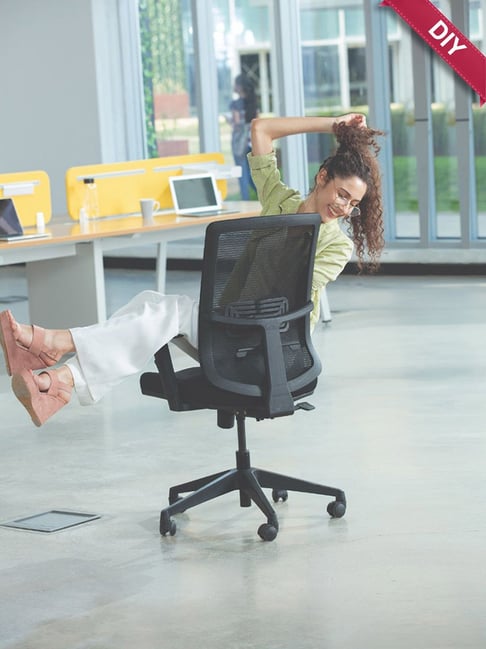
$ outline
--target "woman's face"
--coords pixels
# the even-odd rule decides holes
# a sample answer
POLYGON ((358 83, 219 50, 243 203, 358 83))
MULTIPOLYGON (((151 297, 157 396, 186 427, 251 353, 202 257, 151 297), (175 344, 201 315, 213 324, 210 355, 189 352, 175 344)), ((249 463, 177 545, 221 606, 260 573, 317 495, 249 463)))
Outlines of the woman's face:
POLYGON ((317 177, 316 186, 314 190, 315 194, 316 210, 321 215, 321 222, 326 223, 344 217, 349 216, 354 206, 359 208, 359 204, 365 195, 367 190, 367 184, 357 176, 342 178, 337 176, 329 180, 325 170, 321 170, 317 177))

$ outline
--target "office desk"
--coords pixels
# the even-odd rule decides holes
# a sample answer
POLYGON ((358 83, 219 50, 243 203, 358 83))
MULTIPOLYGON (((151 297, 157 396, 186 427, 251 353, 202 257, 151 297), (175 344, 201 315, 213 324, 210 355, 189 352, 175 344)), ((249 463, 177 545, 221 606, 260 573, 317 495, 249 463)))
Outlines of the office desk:
POLYGON ((156 287, 161 292, 165 291, 166 250, 167 242, 203 236, 208 224, 216 220, 241 218, 259 215, 260 203, 251 202, 229 202, 223 207, 239 211, 225 215, 200 217, 182 217, 172 213, 155 214, 153 225, 144 227, 141 216, 112 217, 89 221, 83 229, 78 222, 61 223, 51 222, 45 229, 52 237, 9 243, 0 242, 0 266, 26 262, 30 317, 32 322, 45 327, 60 328, 89 325, 107 319, 103 259, 103 254, 111 250, 138 245, 157 244, 156 287))

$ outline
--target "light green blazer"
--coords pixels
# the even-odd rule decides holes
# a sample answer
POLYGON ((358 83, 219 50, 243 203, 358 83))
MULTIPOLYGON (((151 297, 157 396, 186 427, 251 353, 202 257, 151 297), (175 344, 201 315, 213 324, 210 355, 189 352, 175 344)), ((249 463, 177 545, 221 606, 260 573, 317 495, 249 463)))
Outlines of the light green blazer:
MULTIPOLYGON (((317 245, 314 267, 311 298, 314 305, 310 320, 312 330, 319 319, 320 309, 320 292, 327 283, 335 280, 351 257, 353 250, 353 241, 340 229, 339 221, 335 220, 321 225, 317 245)), ((297 212, 304 199, 299 192, 288 187, 282 182, 277 165, 276 153, 273 152, 265 155, 255 156, 249 153, 248 158, 253 180, 257 190, 258 198, 262 206, 261 215, 292 214, 297 212)))

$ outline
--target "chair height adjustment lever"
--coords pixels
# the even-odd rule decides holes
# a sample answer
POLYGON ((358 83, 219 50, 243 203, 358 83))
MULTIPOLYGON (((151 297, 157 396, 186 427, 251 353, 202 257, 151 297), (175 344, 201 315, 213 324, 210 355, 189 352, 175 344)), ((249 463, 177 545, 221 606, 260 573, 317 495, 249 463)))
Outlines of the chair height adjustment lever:
POLYGON ((314 410, 315 408, 313 405, 308 402, 302 402, 295 405, 295 410, 302 409, 308 411, 314 410))

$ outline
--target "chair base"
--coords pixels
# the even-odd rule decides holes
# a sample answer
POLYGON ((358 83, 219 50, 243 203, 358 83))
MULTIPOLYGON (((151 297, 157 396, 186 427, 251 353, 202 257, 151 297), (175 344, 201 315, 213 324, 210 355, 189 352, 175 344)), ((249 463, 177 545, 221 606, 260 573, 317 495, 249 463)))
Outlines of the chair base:
POLYGON ((176 525, 171 516, 235 490, 240 490, 240 507, 249 507, 253 501, 267 518, 267 522, 259 527, 258 534, 265 541, 275 540, 279 528, 277 515, 270 502, 264 493, 262 488, 272 488, 272 501, 287 500, 287 490, 331 496, 336 499, 328 505, 327 512, 334 518, 341 518, 346 510, 346 498, 342 490, 261 469, 250 467, 248 450, 238 450, 236 454, 237 458, 237 468, 217 473, 171 487, 169 493, 169 506, 161 511, 160 524, 160 533, 174 535, 176 531, 176 525), (182 497, 181 494, 189 492, 188 496, 182 497))

